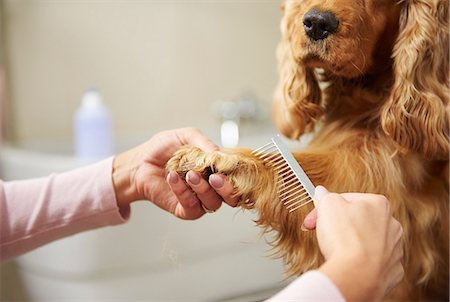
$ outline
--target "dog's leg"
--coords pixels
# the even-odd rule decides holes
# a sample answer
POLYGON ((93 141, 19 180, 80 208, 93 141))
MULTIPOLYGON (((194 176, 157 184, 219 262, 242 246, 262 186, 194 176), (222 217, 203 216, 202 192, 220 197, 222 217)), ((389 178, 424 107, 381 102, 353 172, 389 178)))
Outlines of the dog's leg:
MULTIPOLYGON (((274 171, 259 158, 251 154, 252 150, 246 149, 232 149, 208 153, 194 147, 186 147, 179 150, 168 163, 167 169, 177 171, 183 178, 189 170, 200 172, 206 178, 212 173, 221 173, 227 175, 228 179, 235 187, 235 193, 241 200, 240 206, 247 209, 255 209, 259 215, 259 219, 255 222, 266 231, 275 231, 272 240, 272 244, 287 264, 290 275, 298 275, 309 269, 318 267, 323 260, 317 244, 314 232, 307 232, 301 231, 301 225, 308 212, 314 207, 310 204, 291 214, 279 200, 276 185, 277 176, 274 171)), ((326 172, 330 169, 328 163, 333 162, 333 154, 329 153, 318 154, 308 153, 296 153, 295 157, 305 169, 314 184, 325 184, 326 172)))
MULTIPOLYGON (((198 148, 190 146, 187 146, 177 151, 167 164, 167 169, 178 172, 181 177, 185 178, 186 173, 191 170, 201 173, 206 178, 213 173, 221 173, 227 176, 229 181, 235 186, 235 195, 240 198, 241 202, 239 205, 247 209, 255 209, 261 214, 263 221, 266 213, 278 213, 285 212, 284 207, 279 201, 276 185, 277 176, 270 166, 265 163, 259 158, 251 154, 252 150, 243 148, 229 149, 213 152, 205 152, 198 148)), ((340 180, 339 175, 330 174, 331 171, 335 170, 336 156, 334 152, 301 152, 293 154, 310 178, 314 185, 322 184, 334 190, 339 189, 337 186, 340 180)), ((308 205, 304 210, 300 211, 300 218, 304 218, 308 212, 312 209, 312 205, 308 205)), ((266 220, 274 220, 270 218, 266 220)))

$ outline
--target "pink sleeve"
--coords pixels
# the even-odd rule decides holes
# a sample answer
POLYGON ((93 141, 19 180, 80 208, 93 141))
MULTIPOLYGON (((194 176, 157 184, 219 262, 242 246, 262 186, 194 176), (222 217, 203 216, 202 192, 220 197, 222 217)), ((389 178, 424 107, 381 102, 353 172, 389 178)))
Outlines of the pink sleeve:
POLYGON ((285 302, 304 301, 345 301, 345 299, 334 283, 324 274, 318 271, 309 271, 298 278, 281 291, 271 298, 266 301, 271 302, 281 301, 285 302))
POLYGON ((109 225, 114 225, 122 223, 128 218, 129 208, 120 213, 117 204, 111 177, 113 157, 98 163, 61 174, 53 174, 48 177, 21 181, 4 182, 0 181, 0 235, 0 253, 2 261, 12 258, 57 239, 87 230, 109 225))

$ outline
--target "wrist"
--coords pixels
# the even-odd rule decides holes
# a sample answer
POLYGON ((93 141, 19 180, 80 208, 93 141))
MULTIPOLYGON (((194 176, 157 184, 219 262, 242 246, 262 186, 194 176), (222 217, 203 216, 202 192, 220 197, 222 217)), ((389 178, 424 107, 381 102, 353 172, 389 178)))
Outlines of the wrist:
POLYGON ((136 187, 134 181, 134 175, 137 168, 138 164, 134 150, 130 150, 116 156, 113 161, 112 175, 112 179, 115 192, 116 196, 117 205, 121 208, 125 208, 129 207, 130 203, 142 199, 139 195, 136 187))
POLYGON ((379 294, 379 284, 382 280, 378 280, 377 273, 370 264, 370 260, 362 255, 354 255, 345 254, 334 257, 326 261, 318 270, 329 277, 339 289, 347 301, 369 301, 378 300, 381 298, 379 294))

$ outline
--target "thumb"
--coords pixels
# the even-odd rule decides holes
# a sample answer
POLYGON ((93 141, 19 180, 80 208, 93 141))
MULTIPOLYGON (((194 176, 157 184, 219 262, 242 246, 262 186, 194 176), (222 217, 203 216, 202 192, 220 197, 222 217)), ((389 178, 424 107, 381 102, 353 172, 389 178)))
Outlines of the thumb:
POLYGON ((325 195, 329 193, 327 189, 325 187, 321 186, 316 186, 315 191, 313 199, 314 204, 316 208, 311 211, 305 218, 302 225, 302 230, 305 231, 314 229, 316 227, 317 217, 317 207, 320 201, 325 195))
POLYGON ((329 191, 323 186, 320 185, 315 188, 315 192, 314 197, 313 196, 315 206, 317 207, 319 202, 321 201, 323 197, 329 193, 329 191))

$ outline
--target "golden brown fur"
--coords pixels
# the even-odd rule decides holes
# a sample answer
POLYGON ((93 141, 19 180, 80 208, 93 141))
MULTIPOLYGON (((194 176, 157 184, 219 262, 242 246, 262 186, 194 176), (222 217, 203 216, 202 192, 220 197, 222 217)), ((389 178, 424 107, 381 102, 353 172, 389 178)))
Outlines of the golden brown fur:
MULTIPOLYGON (((273 110, 275 123, 281 133, 290 138, 297 138, 305 132, 314 130, 318 121, 319 128, 310 146, 293 154, 316 186, 321 183, 330 190, 340 192, 354 191, 384 194, 390 199, 394 215, 402 224, 404 231, 405 257, 405 278, 389 297, 396 300, 448 300, 449 193, 448 172, 449 148, 449 4, 448 0, 290 0, 283 5, 284 17, 281 24, 282 38, 278 50, 280 80, 275 95, 273 110), (313 7, 320 10, 333 12, 340 21, 338 31, 322 41, 312 41, 303 31, 302 16, 313 7)), ((278 201, 272 171, 246 149, 225 150, 220 153, 206 154, 196 148, 186 148, 177 153, 169 164, 169 168, 185 171, 192 169, 206 173, 214 171, 225 173, 235 185, 243 207, 257 210, 260 216, 257 222, 265 231, 274 231, 275 236, 273 244, 285 262, 289 273, 295 275, 316 267, 323 261, 313 232, 302 232, 299 227, 312 206, 303 208, 291 215, 278 201)))

